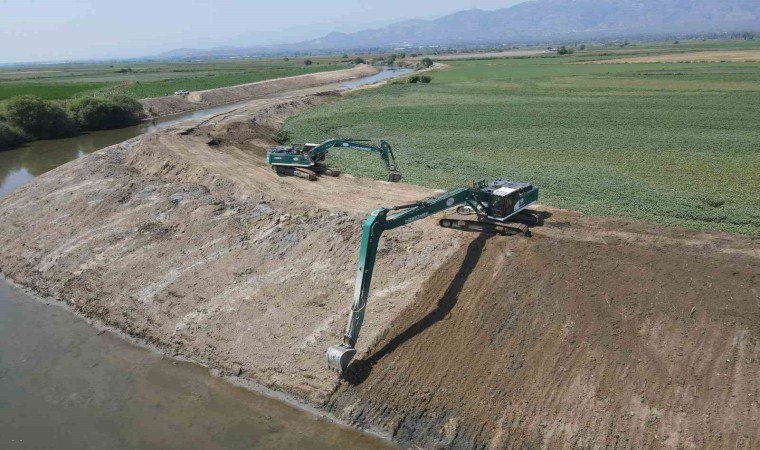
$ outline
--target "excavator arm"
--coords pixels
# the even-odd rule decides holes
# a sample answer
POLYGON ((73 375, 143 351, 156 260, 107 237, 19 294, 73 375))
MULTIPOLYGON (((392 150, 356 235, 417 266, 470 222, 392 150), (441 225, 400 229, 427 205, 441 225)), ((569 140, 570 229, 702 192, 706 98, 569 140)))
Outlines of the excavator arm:
POLYGON ((334 148, 347 148, 374 153, 378 153, 383 161, 389 173, 389 177, 388 181, 395 182, 399 181, 401 178, 391 146, 384 140, 379 140, 379 146, 372 145, 364 142, 372 142, 372 140, 348 139, 330 139, 311 149, 308 153, 309 158, 314 162, 322 161, 328 152, 334 148))
POLYGON ((460 204, 466 203, 475 208, 478 202, 478 191, 474 189, 462 188, 457 188, 440 196, 413 204, 399 206, 392 208, 380 208, 372 212, 364 223, 357 271, 355 281, 354 299, 349 315, 348 323, 342 344, 331 346, 327 352, 327 366, 341 374, 356 354, 355 346, 362 326, 373 274, 379 240, 384 231, 400 227, 460 204), (389 217, 388 213, 394 210, 402 210, 389 217))
POLYGON ((374 269, 379 240, 384 231, 400 227, 458 205, 466 205, 468 210, 478 214, 478 220, 444 218, 438 223, 444 227, 466 231, 508 235, 522 234, 530 237, 530 232, 526 224, 536 225, 540 221, 536 216, 522 211, 538 199, 538 188, 526 183, 515 183, 502 180, 497 180, 489 185, 482 182, 470 188, 457 188, 438 196, 415 203, 389 208, 380 208, 372 212, 363 224, 362 240, 357 268, 353 301, 349 315, 348 324, 341 344, 332 346, 326 352, 328 367, 342 374, 356 354, 356 345, 363 322, 374 269))

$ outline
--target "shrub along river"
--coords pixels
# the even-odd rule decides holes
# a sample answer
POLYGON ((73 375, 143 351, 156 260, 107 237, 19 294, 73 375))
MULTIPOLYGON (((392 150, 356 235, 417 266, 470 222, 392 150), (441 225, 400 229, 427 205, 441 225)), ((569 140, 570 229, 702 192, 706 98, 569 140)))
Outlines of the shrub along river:
MULTIPOLYGON (((204 367, 167 358, 108 333, 104 333, 60 306, 45 303, 0 279, 0 448, 114 449, 127 448, 185 449, 194 448, 320 449, 347 448, 385 449, 394 448, 393 444, 374 436, 337 425, 285 402, 232 385, 212 375, 204 367)), ((84 155, 167 125, 223 112, 238 105, 227 106, 170 117, 128 128, 90 133, 73 138, 34 142, 15 150, 0 152, 0 198, 36 176, 84 155)), ((364 84, 379 81, 376 76, 368 78, 364 84)))

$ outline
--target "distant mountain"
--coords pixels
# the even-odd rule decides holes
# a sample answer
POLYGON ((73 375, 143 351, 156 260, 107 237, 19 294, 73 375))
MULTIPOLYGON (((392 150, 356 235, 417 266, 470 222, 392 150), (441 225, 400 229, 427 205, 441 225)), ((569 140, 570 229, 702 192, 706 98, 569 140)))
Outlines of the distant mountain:
POLYGON ((407 20, 383 27, 351 33, 331 33, 317 39, 291 44, 241 48, 228 47, 209 50, 181 49, 160 56, 236 56, 290 52, 334 51, 428 45, 450 45, 512 43, 563 38, 586 38, 614 36, 760 30, 760 1, 756 0, 534 0, 503 9, 488 11, 475 9, 457 12, 434 20, 407 20))

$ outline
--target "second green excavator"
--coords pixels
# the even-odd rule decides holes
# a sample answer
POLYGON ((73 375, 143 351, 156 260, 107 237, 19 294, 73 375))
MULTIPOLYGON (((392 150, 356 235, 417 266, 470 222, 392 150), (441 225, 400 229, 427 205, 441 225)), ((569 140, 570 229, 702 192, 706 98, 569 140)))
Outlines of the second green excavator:
POLYGON ((320 144, 297 144, 270 148, 267 153, 267 161, 278 174, 297 176, 312 181, 316 180, 318 175, 338 176, 340 172, 325 165, 325 158, 331 149, 351 149, 379 154, 389 173, 388 181, 397 182, 401 179, 391 147, 384 139, 330 139, 320 144), (370 143, 374 141, 378 141, 378 146, 370 143))
POLYGON ((379 239, 384 231, 400 227, 455 206, 460 216, 472 215, 477 217, 470 219, 463 217, 446 217, 439 220, 440 226, 464 231, 505 235, 519 235, 530 236, 530 226, 539 224, 540 216, 525 209, 538 200, 538 188, 528 183, 513 182, 504 180, 497 180, 489 184, 484 182, 478 183, 469 188, 457 188, 439 196, 414 203, 388 208, 380 208, 371 213, 363 225, 363 234, 355 283, 354 298, 342 343, 330 347, 326 352, 328 367, 342 374, 356 354, 355 346, 362 326, 373 274, 379 239), (399 211, 390 215, 391 211, 399 211))

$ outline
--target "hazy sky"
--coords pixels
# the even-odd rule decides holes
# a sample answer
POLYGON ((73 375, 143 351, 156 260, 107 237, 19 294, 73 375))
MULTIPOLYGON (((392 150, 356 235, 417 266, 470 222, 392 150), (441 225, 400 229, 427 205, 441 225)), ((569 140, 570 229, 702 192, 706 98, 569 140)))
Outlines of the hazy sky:
POLYGON ((410 18, 435 18, 455 11, 472 8, 495 9, 511 6, 525 0, 438 0, 434 1, 384 0, 283 0, 256 1, 225 0, 0 0, 0 62, 146 56, 181 47, 195 47, 206 48, 223 45, 249 45, 290 42, 317 37, 331 31, 351 32, 410 18))

